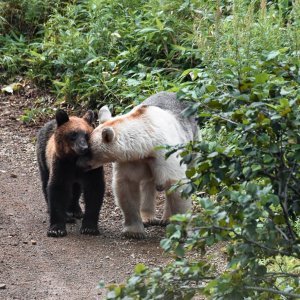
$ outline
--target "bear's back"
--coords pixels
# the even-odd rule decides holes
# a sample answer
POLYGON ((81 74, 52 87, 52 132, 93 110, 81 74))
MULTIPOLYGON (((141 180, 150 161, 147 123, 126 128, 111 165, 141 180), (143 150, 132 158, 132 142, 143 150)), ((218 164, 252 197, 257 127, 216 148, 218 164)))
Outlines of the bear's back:
POLYGON ((47 168, 46 157, 46 150, 47 144, 50 138, 54 133, 57 127, 57 125, 56 120, 52 120, 48 122, 39 130, 37 137, 37 141, 36 146, 37 157, 40 168, 47 168))
POLYGON ((186 101, 182 101, 177 99, 176 93, 166 92, 163 91, 153 95, 148 98, 139 105, 144 106, 155 106, 167 111, 171 112, 180 123, 183 128, 188 135, 191 140, 195 140, 197 137, 198 128, 197 127, 197 123, 194 116, 187 118, 182 115, 182 111, 191 105, 193 103, 186 101))

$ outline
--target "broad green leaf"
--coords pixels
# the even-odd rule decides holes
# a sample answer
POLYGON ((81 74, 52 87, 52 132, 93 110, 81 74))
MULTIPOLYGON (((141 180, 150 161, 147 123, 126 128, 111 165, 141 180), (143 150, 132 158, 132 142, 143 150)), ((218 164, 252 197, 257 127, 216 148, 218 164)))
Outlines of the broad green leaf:
POLYGON ((257 164, 255 164, 251 166, 252 171, 254 172, 258 171, 262 169, 262 166, 257 164))
POLYGON ((170 249, 171 245, 171 240, 167 239, 164 239, 160 241, 160 246, 166 251, 168 251, 170 249))
POLYGON ((137 31, 141 34, 149 33, 158 32, 157 28, 151 27, 146 27, 148 28, 144 28, 140 30, 137 31))
POLYGON ((176 230, 170 237, 170 239, 179 239, 181 236, 181 231, 180 230, 176 230))
POLYGON ((265 73, 261 73, 256 75, 255 76, 255 83, 258 84, 262 84, 268 81, 269 77, 269 74, 265 73))
POLYGON ((237 61, 230 58, 226 58, 222 60, 224 61, 224 62, 229 65, 233 66, 237 66, 238 65, 237 61))
POLYGON ((16 91, 21 90, 19 89, 23 86, 22 85, 21 83, 13 83, 11 84, 6 86, 1 89, 2 92, 4 92, 12 94, 16 91))
POLYGON ((217 89, 218 88, 214 85, 206 85, 206 88, 207 92, 211 93, 216 91, 217 89))
POLYGON ((184 249, 181 244, 177 244, 179 245, 175 248, 175 252, 178 257, 184 257, 185 252, 184 249))
POLYGON ((127 80, 128 87, 129 86, 138 86, 141 82, 135 79, 130 78, 130 79, 127 80))
POLYGON ((209 158, 213 158, 219 155, 219 153, 217 152, 213 152, 211 153, 206 157, 209 158))
POLYGON ((269 61, 277 57, 280 53, 280 51, 276 50, 270 52, 269 53, 266 58, 267 61, 269 61))
POLYGON ((156 19, 156 24, 158 28, 160 31, 163 30, 164 26, 162 22, 157 18, 156 19))
POLYGON ((140 263, 136 265, 135 268, 135 273, 140 274, 142 273, 147 269, 145 265, 141 263, 140 263))

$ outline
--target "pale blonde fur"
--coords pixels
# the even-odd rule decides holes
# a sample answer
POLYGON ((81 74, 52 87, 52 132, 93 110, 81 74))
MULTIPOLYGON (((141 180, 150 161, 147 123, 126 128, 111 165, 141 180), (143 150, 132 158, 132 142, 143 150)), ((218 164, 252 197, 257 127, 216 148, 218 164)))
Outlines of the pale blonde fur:
MULTIPOLYGON (((156 189, 167 190, 172 184, 185 177, 186 166, 180 164, 180 159, 177 152, 165 160, 165 149, 157 147, 164 145, 175 145, 188 142, 185 131, 178 120, 171 112, 155 106, 138 106, 130 112, 122 116, 111 118, 107 107, 103 107, 99 113, 100 122, 105 121, 93 131, 90 142, 93 158, 88 163, 93 169, 105 163, 113 161, 113 190, 117 204, 121 207, 124 217, 124 232, 127 237, 141 238, 145 236, 143 222, 149 222, 154 221, 156 189)), ((177 213, 185 213, 190 207, 192 202, 188 199, 181 199, 179 190, 172 193, 166 193, 166 201, 162 220, 167 221, 170 216, 177 213)))

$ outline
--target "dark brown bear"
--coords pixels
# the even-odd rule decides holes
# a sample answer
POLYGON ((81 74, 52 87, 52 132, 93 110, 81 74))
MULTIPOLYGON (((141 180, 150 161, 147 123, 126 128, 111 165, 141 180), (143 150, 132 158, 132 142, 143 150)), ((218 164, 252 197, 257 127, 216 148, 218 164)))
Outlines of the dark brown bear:
POLYGON ((89 111, 81 118, 73 116, 69 117, 67 113, 62 110, 58 110, 56 114, 56 119, 49 122, 44 125, 39 132, 37 138, 37 157, 42 183, 43 192, 48 206, 50 217, 50 224, 47 235, 53 237, 59 237, 67 235, 66 226, 66 222, 74 221, 73 217, 78 218, 83 217, 80 233, 95 235, 99 234, 98 225, 99 213, 102 205, 105 187, 103 172, 103 167, 88 172, 84 172, 75 165, 78 158, 83 155, 87 155, 89 151, 89 137, 93 129, 92 125, 94 116, 93 112, 89 111), (83 191, 85 206, 85 213, 83 214, 79 204, 79 199, 83 191))

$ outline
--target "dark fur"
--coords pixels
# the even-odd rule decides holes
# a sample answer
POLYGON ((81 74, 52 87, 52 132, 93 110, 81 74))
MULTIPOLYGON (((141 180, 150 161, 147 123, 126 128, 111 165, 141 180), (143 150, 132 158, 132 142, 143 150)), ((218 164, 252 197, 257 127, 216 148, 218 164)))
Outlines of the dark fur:
POLYGON ((92 112, 88 112, 83 119, 86 122, 76 122, 79 118, 70 117, 71 121, 75 118, 75 138, 70 135, 74 133, 74 125, 72 128, 68 115, 62 111, 58 111, 56 115, 56 119, 49 122, 44 125, 39 132, 37 138, 37 158, 41 177, 43 192, 48 206, 50 217, 50 225, 47 234, 53 237, 65 236, 67 234, 66 227, 66 222, 74 221, 73 217, 78 218, 83 217, 80 233, 85 234, 90 234, 94 235, 99 234, 98 225, 99 213, 102 205, 105 187, 103 171, 102 167, 85 173, 76 166, 76 160, 81 155, 87 154, 88 150, 88 143, 89 135, 93 129, 91 125, 93 121, 92 112), (85 214, 82 213, 79 203, 79 199, 83 191, 85 206, 85 214), (57 149, 50 156, 47 152, 47 147, 50 143, 54 143, 57 149), (48 165, 52 157, 52 163, 49 170, 48 165), (70 145, 74 146, 75 150, 71 149, 70 145), (50 175, 52 169, 52 177, 50 175))

